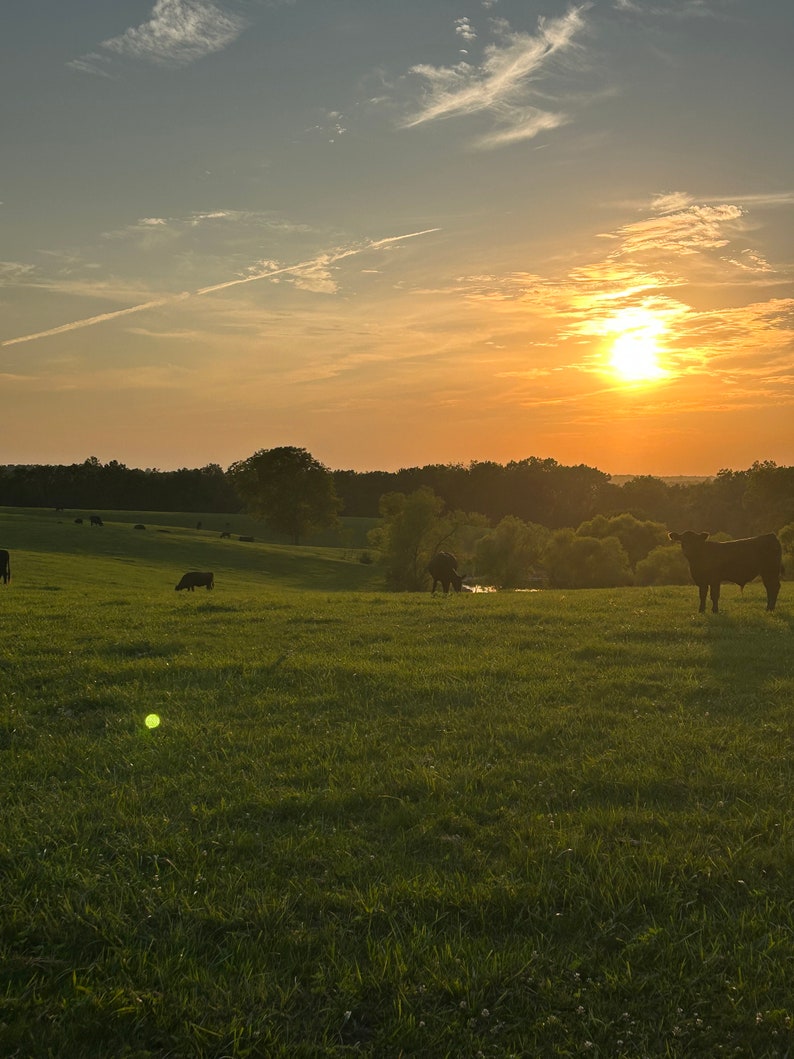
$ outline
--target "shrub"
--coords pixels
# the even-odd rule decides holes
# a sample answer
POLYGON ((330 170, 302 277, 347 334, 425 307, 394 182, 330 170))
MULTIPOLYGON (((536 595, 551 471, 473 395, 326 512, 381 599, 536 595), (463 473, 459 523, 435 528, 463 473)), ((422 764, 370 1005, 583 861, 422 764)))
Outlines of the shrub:
POLYGON ((635 571, 635 584, 640 585, 674 585, 691 584, 692 580, 688 564, 679 544, 673 545, 662 545, 653 549, 646 558, 638 562, 635 571))

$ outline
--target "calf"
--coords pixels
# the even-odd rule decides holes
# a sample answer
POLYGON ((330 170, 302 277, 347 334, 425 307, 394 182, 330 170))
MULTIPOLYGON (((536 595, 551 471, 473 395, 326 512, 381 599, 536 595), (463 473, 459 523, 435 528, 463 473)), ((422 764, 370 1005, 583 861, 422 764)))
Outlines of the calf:
POLYGON ((717 613, 721 582, 737 583, 741 588, 760 575, 767 592, 767 611, 774 610, 781 583, 780 576, 783 571, 781 544, 776 535, 771 533, 749 538, 725 542, 708 541, 709 534, 686 531, 682 533, 669 532, 669 540, 681 542, 682 552, 688 561, 692 578, 699 589, 700 600, 699 613, 705 612, 707 594, 710 592, 713 613, 717 613))
POLYGON ((205 586, 209 590, 214 589, 214 574, 211 572, 202 572, 192 571, 184 574, 179 582, 175 587, 176 591, 187 589, 192 592, 197 587, 205 586))

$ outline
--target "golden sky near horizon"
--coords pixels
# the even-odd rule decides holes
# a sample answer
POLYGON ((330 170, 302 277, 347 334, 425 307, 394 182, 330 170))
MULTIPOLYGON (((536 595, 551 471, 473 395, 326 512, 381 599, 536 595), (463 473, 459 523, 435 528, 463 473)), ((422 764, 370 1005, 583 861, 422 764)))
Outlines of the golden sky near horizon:
POLYGON ((4 392, 0 463, 76 462, 89 457, 163 468, 233 462, 272 445, 299 444, 331 468, 390 469, 419 464, 550 457, 619 474, 709 474, 767 459, 794 464, 794 319, 791 17, 784 0, 681 0, 644 4, 628 0, 572 5, 483 0, 458 4, 341 0, 120 2, 107 11, 79 1, 67 12, 52 0, 47 18, 16 10, 3 40, 5 166, 0 189, 0 378, 4 392))

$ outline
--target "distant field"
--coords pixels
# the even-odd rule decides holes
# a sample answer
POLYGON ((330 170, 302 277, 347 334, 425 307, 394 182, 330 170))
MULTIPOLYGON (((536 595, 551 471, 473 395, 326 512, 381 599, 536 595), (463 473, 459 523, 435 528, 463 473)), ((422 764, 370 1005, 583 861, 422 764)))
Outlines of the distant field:
POLYGON ((337 534, 328 538, 332 545, 313 543, 301 548, 275 543, 262 524, 246 516, 202 515, 187 513, 104 512, 102 528, 88 525, 89 512, 58 513, 33 509, 0 508, 0 546, 12 551, 14 583, 55 588, 70 584, 127 585, 131 590, 173 588, 186 569, 213 570, 218 586, 279 584, 285 586, 354 590, 373 586, 383 578, 376 567, 359 562, 366 545, 366 532, 372 523, 362 519, 346 520, 337 534), (254 543, 238 541, 239 536, 254 536, 254 543), (229 539, 221 539, 220 532, 231 532, 229 539), (134 530, 136 523, 146 526, 146 530, 134 530), (74 518, 84 518, 83 525, 75 524, 74 518))
POLYGON ((361 564, 350 549, 239 543, 195 528, 196 516, 131 516, 92 530, 42 512, 0 511, 0 546, 12 550, 13 583, 0 587, 0 879, 0 1055, 12 1057, 422 1057, 783 1057, 792 1050, 794 702, 794 609, 785 583, 778 611, 766 614, 762 585, 725 589, 722 615, 698 615, 695 587, 440 596, 382 593, 378 568, 361 564), (216 590, 174 593, 177 577, 190 568, 215 570, 216 590))

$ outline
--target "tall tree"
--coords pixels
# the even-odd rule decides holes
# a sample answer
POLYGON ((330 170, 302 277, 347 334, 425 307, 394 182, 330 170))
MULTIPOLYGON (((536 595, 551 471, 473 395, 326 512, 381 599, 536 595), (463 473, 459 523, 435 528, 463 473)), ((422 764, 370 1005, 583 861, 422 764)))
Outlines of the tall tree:
POLYGON ((287 534, 294 544, 299 544, 310 532, 332 526, 336 523, 341 504, 336 494, 332 473, 305 449, 289 446, 260 450, 247 459, 233 464, 227 471, 236 490, 250 512, 277 532, 287 534))

